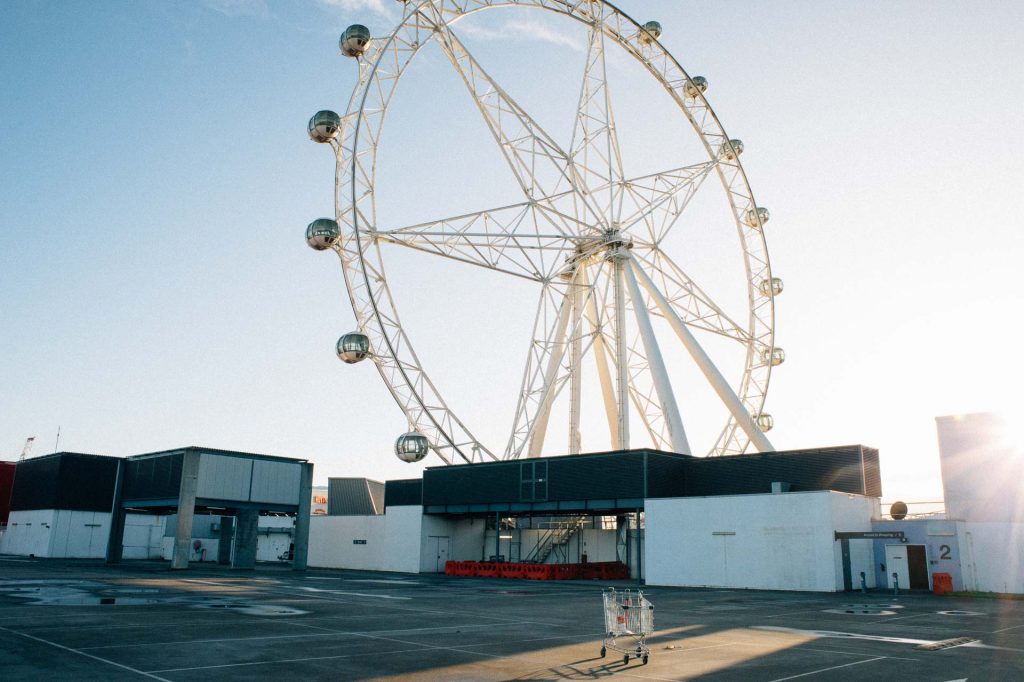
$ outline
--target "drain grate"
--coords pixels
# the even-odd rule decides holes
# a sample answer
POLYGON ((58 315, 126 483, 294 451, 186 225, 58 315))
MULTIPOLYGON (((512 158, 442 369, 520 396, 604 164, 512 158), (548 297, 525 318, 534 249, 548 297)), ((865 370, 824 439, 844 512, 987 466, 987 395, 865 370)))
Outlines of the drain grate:
POLYGON ((883 616, 895 615, 897 611, 888 610, 875 607, 865 606, 852 606, 848 607, 822 610, 825 613, 848 615, 883 616))
POLYGON ((934 651, 947 649, 972 643, 979 640, 969 637, 960 637, 926 643, 917 646, 915 650, 930 651, 934 651))

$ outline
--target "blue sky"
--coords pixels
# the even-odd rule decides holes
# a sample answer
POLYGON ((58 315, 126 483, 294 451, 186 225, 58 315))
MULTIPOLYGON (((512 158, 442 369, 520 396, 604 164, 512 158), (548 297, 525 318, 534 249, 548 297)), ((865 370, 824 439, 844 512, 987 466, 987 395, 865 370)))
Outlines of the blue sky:
MULTIPOLYGON (((59 424, 62 449, 122 456, 192 444, 310 458, 318 475, 364 475, 379 479, 415 476, 420 468, 396 462, 390 448, 405 421, 370 364, 344 367, 333 357, 332 342, 355 325, 337 260, 308 250, 301 235, 307 221, 333 212, 334 161, 326 149, 307 141, 304 122, 319 108, 343 109, 355 81, 354 64, 337 53, 337 35, 357 20, 384 36, 398 19, 397 3, 354 0, 58 3, 14 0, 0 4, 0 397, 0 457, 16 458, 26 437, 37 436, 36 453, 52 451, 59 424)), ((690 73, 709 77, 708 98, 727 130, 748 146, 743 161, 758 201, 773 211, 767 238, 774 272, 787 282, 777 310, 777 340, 789 357, 773 376, 767 406, 777 421, 771 439, 779 449, 862 442, 882 449, 886 497, 937 498, 939 491, 934 415, 995 410, 1021 414, 1019 351, 1023 239, 1016 199, 1024 182, 1024 51, 1016 31, 1024 22, 1021 3, 895 2, 686 2, 622 0, 618 6, 639 21, 658 19, 666 29, 661 41, 690 73)), ((393 183, 381 199, 396 219, 429 219, 470 199, 445 190, 489 169, 491 150, 475 147, 458 89, 448 97, 436 51, 404 81, 389 118, 382 156, 393 183)), ((449 394, 477 402, 483 356, 506 352, 501 331, 480 333, 474 314, 494 294, 432 264, 416 271, 432 286, 409 315, 449 394)), ((570 62, 580 34, 534 12, 498 11, 467 31, 466 41, 512 94, 539 107, 557 99, 547 72, 570 62)), ((669 133, 639 117, 631 154, 641 157, 669 133)), ((510 349, 510 365, 521 366, 519 349, 510 349)))

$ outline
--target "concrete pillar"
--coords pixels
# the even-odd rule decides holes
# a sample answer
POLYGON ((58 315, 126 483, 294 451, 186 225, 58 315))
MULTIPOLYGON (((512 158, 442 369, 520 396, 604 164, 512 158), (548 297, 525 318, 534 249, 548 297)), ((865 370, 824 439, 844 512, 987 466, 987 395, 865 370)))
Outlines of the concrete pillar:
POLYGON ((258 510, 254 509, 237 509, 234 551, 231 565, 233 569, 251 569, 255 568, 257 546, 258 510))
POLYGON ((179 490, 174 548, 172 558, 172 569, 187 569, 191 552, 192 530, 198 479, 200 453, 193 451, 184 451, 183 456, 182 472, 179 490))
POLYGON ((312 498, 313 467, 312 463, 301 464, 302 470, 299 493, 299 506, 295 523, 293 569, 301 571, 307 569, 309 528, 312 498))
POLYGON ((111 564, 121 563, 123 550, 123 539, 126 513, 121 507, 122 493, 125 470, 128 463, 124 460, 119 460, 117 469, 111 513, 111 525, 106 552, 106 563, 111 564))
POLYGON ((218 564, 223 565, 230 565, 231 551, 234 535, 234 516, 220 516, 220 523, 218 552, 218 564))

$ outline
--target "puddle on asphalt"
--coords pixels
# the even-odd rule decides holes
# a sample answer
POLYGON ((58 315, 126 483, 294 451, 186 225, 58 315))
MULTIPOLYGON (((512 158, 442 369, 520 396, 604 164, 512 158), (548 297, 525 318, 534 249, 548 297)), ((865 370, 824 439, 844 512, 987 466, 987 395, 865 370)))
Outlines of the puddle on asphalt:
POLYGON ((290 607, 271 604, 260 604, 249 602, 212 601, 205 603, 196 603, 190 604, 193 608, 216 609, 229 609, 235 612, 251 615, 268 616, 289 616, 304 615, 309 612, 290 607))
POLYGON ((957 616, 982 616, 987 614, 980 612, 970 611, 962 610, 946 610, 936 612, 940 615, 957 616))
POLYGON ((24 599, 31 605, 88 606, 106 605, 115 606, 127 606, 157 604, 180 604, 201 608, 228 608, 248 615, 271 616, 287 616, 304 615, 309 612, 286 606, 219 597, 197 596, 164 591, 158 588, 112 587, 103 583, 87 581, 9 581, 0 581, 0 595, 24 599))

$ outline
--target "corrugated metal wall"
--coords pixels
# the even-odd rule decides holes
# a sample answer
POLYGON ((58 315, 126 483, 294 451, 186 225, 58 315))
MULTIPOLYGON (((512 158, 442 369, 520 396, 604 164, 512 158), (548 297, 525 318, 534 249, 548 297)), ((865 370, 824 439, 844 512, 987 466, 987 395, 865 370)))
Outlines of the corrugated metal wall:
POLYGON ((328 478, 328 516, 373 515, 383 513, 384 484, 364 478, 328 478))
POLYGON ((0 462, 0 524, 5 524, 8 520, 10 508, 11 497, 16 466, 14 462, 0 462))
POLYGON ((298 499, 302 468, 300 464, 294 463, 264 460, 253 460, 251 501, 280 504, 299 504, 298 499))
POLYGON ((253 471, 253 460, 246 458, 200 453, 196 497, 223 500, 249 501, 253 471))
POLYGON ((695 458, 687 462, 683 496, 699 496, 766 493, 771 492, 771 483, 776 481, 789 483, 791 492, 830 490, 860 494, 867 494, 863 478, 864 471, 861 456, 861 445, 840 447, 708 458, 695 458))
POLYGON ((60 453, 18 462, 11 499, 11 511, 49 509, 109 512, 112 506, 114 489, 119 458, 73 453, 60 453))
POLYGON ((880 471, 879 452, 877 448, 862 447, 865 476, 865 481, 866 495, 874 497, 882 497, 882 489, 880 471))
MULTIPOLYGON (((200 451, 197 497, 206 499, 292 505, 299 504, 299 492, 303 463, 256 458, 251 456, 223 454, 200 451)), ((123 500, 138 500, 176 499, 179 493, 183 455, 181 451, 127 460, 123 496, 123 500)))
POLYGON ((183 454, 179 452, 158 456, 126 460, 126 466, 122 497, 127 500, 168 499, 172 498, 176 499, 179 493, 183 458, 183 454))
POLYGON ((423 483, 422 479, 400 479, 400 480, 385 481, 384 503, 386 507, 396 506, 423 505, 423 483))
MULTIPOLYGON (((877 450, 855 445, 782 452, 703 458, 646 450, 431 468, 424 471, 422 503, 426 506, 536 502, 556 502, 771 493, 773 481, 788 483, 792 492, 829 490, 874 496, 882 495, 877 450)), ((411 488, 403 481, 401 493, 388 482, 388 504, 411 488)))

